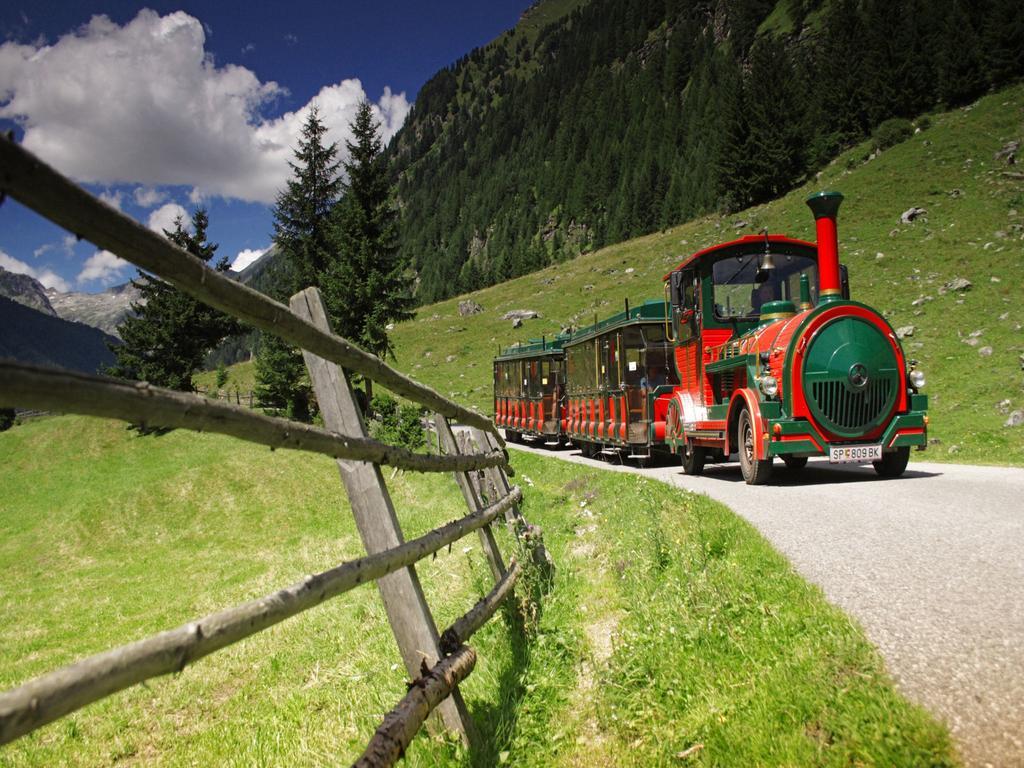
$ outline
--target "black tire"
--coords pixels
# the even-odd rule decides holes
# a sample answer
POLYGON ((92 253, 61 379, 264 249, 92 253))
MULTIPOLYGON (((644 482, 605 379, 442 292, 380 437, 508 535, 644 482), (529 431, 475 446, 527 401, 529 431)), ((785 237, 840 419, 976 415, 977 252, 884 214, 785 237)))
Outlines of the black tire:
POLYGON ((746 484, 755 485, 765 484, 771 478, 773 466, 771 458, 760 460, 754 459, 754 441, 753 422, 748 410, 744 409, 740 414, 738 426, 738 450, 742 474, 746 484))
POLYGON ((799 470, 804 468, 808 461, 808 457, 802 456, 782 455, 781 457, 788 470, 799 470))
POLYGON ((593 458, 595 451, 595 445, 588 441, 580 441, 578 444, 582 455, 587 458, 593 458))
POLYGON ((908 464, 910 452, 909 446, 896 448, 895 452, 883 453, 882 460, 873 462, 873 466, 877 474, 884 478, 895 478, 901 476, 904 472, 908 464))
POLYGON ((685 474, 690 475, 702 475, 707 457, 707 452, 704 447, 694 446, 689 443, 686 443, 681 453, 682 466, 685 474))
POLYGON ((505 438, 506 442, 510 443, 517 444, 522 442, 522 438, 521 433, 511 430, 505 430, 505 438))

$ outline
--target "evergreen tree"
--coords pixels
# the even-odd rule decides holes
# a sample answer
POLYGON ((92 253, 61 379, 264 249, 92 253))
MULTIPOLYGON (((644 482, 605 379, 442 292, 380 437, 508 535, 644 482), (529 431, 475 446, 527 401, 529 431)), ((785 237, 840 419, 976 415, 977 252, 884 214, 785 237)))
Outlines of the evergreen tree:
MULTIPOLYGON (((381 155, 382 144, 371 106, 365 100, 360 105, 351 127, 354 138, 346 143, 349 156, 343 165, 348 176, 343 187, 343 196, 333 215, 334 238, 338 244, 338 257, 329 270, 325 283, 325 299, 337 332, 381 358, 393 353, 386 325, 413 317, 412 281, 406 260, 400 256, 397 245, 397 212, 393 203, 387 165, 381 155)), ((459 265, 455 264, 452 280, 457 282, 459 265)))
MULTIPOLYGON (((200 369, 207 354, 226 338, 241 333, 241 327, 234 319, 200 302, 170 285, 153 277, 145 277, 131 281, 141 294, 139 301, 132 304, 134 316, 130 316, 118 327, 123 343, 110 347, 117 361, 107 372, 122 378, 144 380, 156 385, 183 391, 194 391, 192 375, 200 369)), ((180 216, 174 221, 174 229, 164 233, 172 242, 205 262, 210 262, 218 246, 207 241, 208 218, 204 209, 197 209, 192 218, 192 232, 187 231, 180 216)), ((227 271, 228 263, 225 257, 216 264, 217 271, 227 271)))
MULTIPOLYGON (((324 287, 324 279, 332 262, 337 258, 338 248, 330 222, 331 211, 336 206, 342 183, 338 175, 337 148, 335 144, 324 145, 326 127, 314 107, 304 124, 291 167, 293 174, 286 187, 278 196, 274 210, 274 242, 285 268, 275 291, 275 298, 285 302, 292 293, 310 286, 324 287)), ((255 367, 256 383, 254 391, 261 406, 285 411, 290 418, 305 421, 310 419, 310 386, 300 351, 271 334, 262 334, 258 344, 255 367)))

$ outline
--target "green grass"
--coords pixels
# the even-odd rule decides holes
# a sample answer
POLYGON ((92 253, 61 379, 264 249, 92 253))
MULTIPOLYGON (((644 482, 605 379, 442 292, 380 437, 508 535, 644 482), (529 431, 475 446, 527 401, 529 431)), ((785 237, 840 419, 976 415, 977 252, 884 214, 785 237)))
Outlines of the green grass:
POLYGON ((869 141, 846 152, 822 172, 821 177, 774 202, 727 217, 710 216, 603 250, 470 295, 486 309, 481 314, 460 318, 457 298, 422 308, 415 320, 399 325, 394 332, 398 367, 440 391, 491 413, 491 361, 499 345, 554 335, 568 323, 584 324, 621 310, 626 297, 631 303, 663 296, 662 276, 686 256, 700 248, 766 228, 813 241, 814 222, 803 201, 809 193, 824 188, 839 189, 846 197, 839 219, 841 260, 849 266, 853 297, 880 309, 895 327, 915 325, 914 336, 905 340, 908 356, 918 359, 928 378, 932 422, 929 435, 940 442, 915 458, 983 463, 1024 465, 1024 428, 1003 428, 1006 417, 996 406, 1008 398, 1012 408, 1024 408, 1024 377, 1020 357, 1024 350, 1024 292, 1020 286, 1024 256, 1024 183, 1002 175, 1007 167, 993 163, 993 154, 1011 139, 1021 138, 1024 86, 1019 85, 984 98, 970 108, 931 116, 931 127, 869 161, 869 141), (515 330, 500 316, 513 308, 535 309, 543 315, 515 330), (955 277, 969 278, 974 287, 964 295, 939 294, 940 286, 955 277), (928 209, 927 219, 901 226, 900 214, 914 205, 928 209), (962 339, 981 330, 980 344, 972 348, 962 339), (919 307, 911 304, 921 296, 933 298, 919 307), (991 357, 980 356, 979 349, 991 346, 991 357))
MULTIPOLYGON (((946 731, 896 694, 861 631, 790 570, 753 529, 718 504, 651 481, 515 454, 527 517, 541 525, 558 570, 530 640, 501 614, 472 639, 480 660, 462 690, 483 739, 471 755, 443 739, 419 735, 405 759, 407 765, 674 765, 673 754, 698 742, 706 745, 688 765, 946 765, 954 762, 946 731)), ((183 432, 141 436, 112 421, 66 416, 33 420, 0 435, 0 648, 0 686, 7 687, 83 656, 257 596, 362 552, 333 462, 289 451, 274 452, 214 435, 183 432)), ((383 715, 404 693, 404 676, 376 590, 364 587, 209 657, 182 672, 115 695, 0 749, 0 765, 312 765, 343 763, 357 756, 383 715)), ((445 626, 487 589, 488 573, 474 536, 417 568, 439 625, 445 626)), ((409 538, 464 513, 462 499, 450 477, 400 474, 388 485, 409 538)), ((504 529, 497 534, 505 552, 512 546, 504 529)))
MULTIPOLYGON (((220 390, 232 395, 236 393, 246 396, 253 391, 255 382, 255 373, 254 362, 250 360, 235 364, 227 368, 228 379, 220 390)), ((215 369, 198 373, 192 378, 195 386, 209 392, 218 389, 216 382, 218 373, 215 369)))

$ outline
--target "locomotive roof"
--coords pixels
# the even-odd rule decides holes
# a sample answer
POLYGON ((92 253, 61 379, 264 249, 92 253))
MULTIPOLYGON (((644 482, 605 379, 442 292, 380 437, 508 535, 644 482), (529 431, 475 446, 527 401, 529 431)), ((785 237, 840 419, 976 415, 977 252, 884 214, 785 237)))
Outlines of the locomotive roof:
POLYGON ((766 241, 772 246, 795 246, 801 248, 809 248, 817 251, 817 243, 791 238, 784 235, 760 235, 748 235, 732 241, 718 244, 701 250, 684 259, 676 267, 663 277, 663 281, 667 281, 671 274, 711 255, 735 249, 747 250, 750 245, 764 245, 766 241))
POLYGON ((664 299, 649 299, 639 305, 600 321, 590 326, 579 329, 568 338, 563 338, 563 342, 566 346, 593 337, 602 333, 625 325, 655 322, 664 322, 666 318, 664 299))

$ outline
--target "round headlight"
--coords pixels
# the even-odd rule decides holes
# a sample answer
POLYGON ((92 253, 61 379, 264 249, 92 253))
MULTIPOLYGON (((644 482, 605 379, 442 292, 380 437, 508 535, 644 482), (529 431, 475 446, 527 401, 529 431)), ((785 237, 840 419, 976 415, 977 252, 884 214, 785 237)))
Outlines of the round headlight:
POLYGON ((923 372, 915 369, 909 372, 909 380, 911 384, 916 390, 924 387, 926 383, 926 378, 923 372))
POLYGON ((774 397, 778 391, 778 383, 774 376, 763 376, 759 381, 762 392, 768 397, 774 397))

